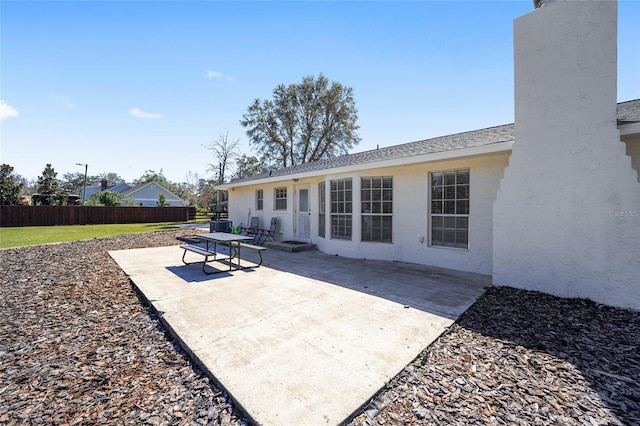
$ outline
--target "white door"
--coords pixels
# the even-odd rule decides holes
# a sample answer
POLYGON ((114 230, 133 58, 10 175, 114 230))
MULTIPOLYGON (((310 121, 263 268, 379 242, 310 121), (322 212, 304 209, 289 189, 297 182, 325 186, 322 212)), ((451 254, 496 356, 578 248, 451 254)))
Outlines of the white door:
POLYGON ((295 200, 294 213, 295 217, 294 232, 294 236, 299 239, 310 240, 310 214, 311 216, 310 208, 309 185, 297 185, 295 188, 295 200))

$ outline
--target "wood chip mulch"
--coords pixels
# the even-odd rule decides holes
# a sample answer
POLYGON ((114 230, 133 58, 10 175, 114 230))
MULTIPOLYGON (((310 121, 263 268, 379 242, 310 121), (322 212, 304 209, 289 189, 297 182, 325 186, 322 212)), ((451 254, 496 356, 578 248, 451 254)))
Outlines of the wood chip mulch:
POLYGON ((587 300, 558 298, 546 294, 503 287, 489 289, 456 323, 389 383, 350 425, 385 424, 486 425, 640 425, 640 313, 600 305, 587 300))
MULTIPOLYGON (((190 233, 180 230, 30 247, 0 251, 0 424, 45 424, 68 425, 99 424, 197 425, 206 424, 248 424, 232 399, 195 366, 162 327, 150 309, 138 298, 128 279, 108 255, 107 250, 174 245, 176 236, 190 233)), ((611 308, 582 300, 558 298, 543 294, 506 288, 491 288, 455 324, 400 373, 351 421, 350 425, 393 424, 481 424, 640 425, 640 312, 611 308)))
POLYGON ((98 239, 69 243, 38 246, 0 251, 0 424, 53 424, 57 425, 106 424, 192 425, 213 424, 247 424, 228 396, 195 367, 177 345, 170 340, 151 311, 140 302, 127 277, 106 252, 111 250, 176 244, 176 236, 189 233, 183 230, 98 239))

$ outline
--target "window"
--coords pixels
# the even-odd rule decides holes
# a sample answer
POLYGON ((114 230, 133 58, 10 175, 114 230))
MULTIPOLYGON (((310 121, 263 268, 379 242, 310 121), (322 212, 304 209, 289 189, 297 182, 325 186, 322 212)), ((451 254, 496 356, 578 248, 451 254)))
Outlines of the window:
POLYGON ((325 238, 326 222, 326 214, 325 210, 326 206, 326 193, 325 195, 326 188, 325 181, 318 183, 318 190, 319 200, 318 207, 319 205, 318 218, 318 236, 324 238, 325 238))
POLYGON ((346 178, 348 179, 330 180, 331 226, 331 238, 340 239, 345 239, 350 240, 352 233, 352 178, 346 178))
POLYGON ((457 170, 435 173, 431 173, 431 245, 468 249, 470 184, 469 170, 457 170))
POLYGON ((258 210, 263 210, 263 190, 261 189, 257 190, 256 189, 255 196, 256 200, 255 205, 255 209, 258 210))
POLYGON ((287 208, 287 189, 286 187, 282 187, 280 188, 275 188, 274 192, 275 202, 275 210, 286 210, 287 208))
POLYGON ((392 242, 392 211, 393 189, 393 177, 363 177, 361 180, 361 207, 362 241, 392 242))

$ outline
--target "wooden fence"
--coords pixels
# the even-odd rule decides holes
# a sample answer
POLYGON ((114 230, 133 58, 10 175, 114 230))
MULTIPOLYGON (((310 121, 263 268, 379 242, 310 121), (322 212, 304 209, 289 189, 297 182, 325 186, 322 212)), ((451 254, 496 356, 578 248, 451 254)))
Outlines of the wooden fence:
POLYGON ((73 206, 18 206, 0 206, 0 227, 44 226, 63 225, 108 224, 142 223, 171 222, 184 222, 195 218, 195 208, 191 207, 137 207, 73 206))

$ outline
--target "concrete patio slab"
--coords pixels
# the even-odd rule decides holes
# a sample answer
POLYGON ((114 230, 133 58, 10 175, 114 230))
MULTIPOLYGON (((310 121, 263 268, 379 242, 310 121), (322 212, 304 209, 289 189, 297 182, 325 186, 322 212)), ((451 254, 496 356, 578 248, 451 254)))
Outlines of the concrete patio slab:
MULTIPOLYGON (((346 259, 311 251, 293 253, 270 250, 264 253, 264 265, 256 269, 204 275, 199 264, 183 265, 181 259, 183 251, 177 246, 115 251, 109 253, 188 349, 257 423, 269 425, 310 424, 337 424, 347 419, 443 332, 463 312, 467 309, 491 282, 488 276, 400 263, 346 259)), ((186 259, 195 261, 203 258, 189 252, 186 259)), ((225 269, 226 265, 213 261, 212 267, 225 269)), ((248 261, 257 261, 248 253, 248 261)))

